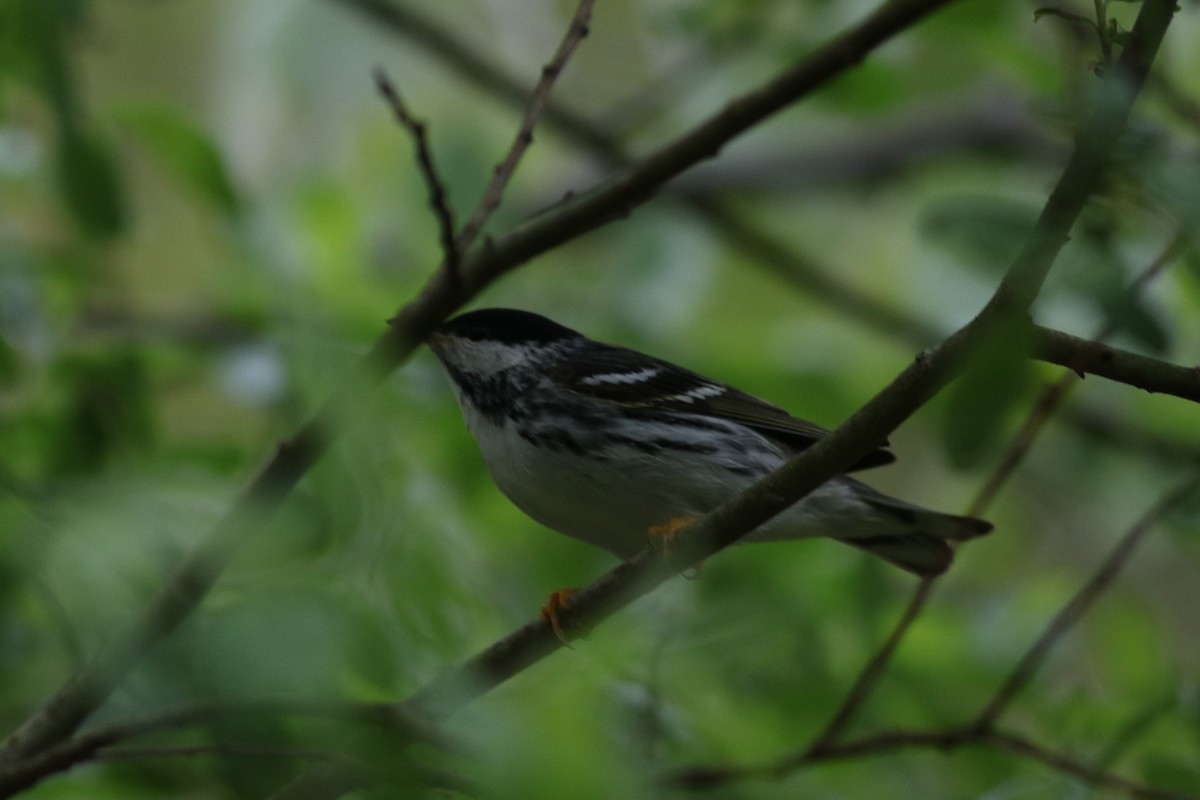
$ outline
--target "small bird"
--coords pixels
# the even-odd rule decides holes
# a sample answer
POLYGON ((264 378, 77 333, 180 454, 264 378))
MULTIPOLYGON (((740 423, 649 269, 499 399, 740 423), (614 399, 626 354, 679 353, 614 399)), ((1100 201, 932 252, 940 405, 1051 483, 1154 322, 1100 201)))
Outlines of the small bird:
MULTIPOLYGON (((430 346, 449 375, 467 424, 499 489, 520 509, 544 526, 629 559, 648 545, 650 532, 668 535, 683 522, 699 517, 753 484, 829 432, 735 388, 670 363, 627 348, 597 342, 535 313, 497 308, 469 312, 446 322, 430 339, 430 346)), ((827 536, 865 550, 923 578, 939 574, 950 565, 954 552, 947 542, 971 539, 993 529, 985 520, 936 512, 886 495, 844 475, 836 477, 741 540, 751 542, 827 536)), ((852 465, 852 471, 891 463, 895 457, 881 446, 852 465)))

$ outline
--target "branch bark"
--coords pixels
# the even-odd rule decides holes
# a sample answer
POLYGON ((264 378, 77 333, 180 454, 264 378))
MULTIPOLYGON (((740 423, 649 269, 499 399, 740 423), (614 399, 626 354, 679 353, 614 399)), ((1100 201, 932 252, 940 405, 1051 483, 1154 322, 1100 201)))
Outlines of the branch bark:
POLYGON ((1035 350, 1037 358, 1068 368, 1080 375, 1093 374, 1151 392, 1168 394, 1200 403, 1200 368, 1177 366, 1164 361, 1058 331, 1038 326, 1035 330, 1036 342, 1035 350))
MULTIPOLYGON (((891 731, 844 743, 835 741, 847 725, 866 677, 873 673, 868 668, 828 727, 809 745, 793 755, 759 764, 728 767, 705 767, 682 770, 667 778, 667 784, 690 789, 710 789, 750 778, 779 778, 819 763, 918 747, 935 747, 946 751, 968 745, 987 745, 1040 761, 1063 773, 1074 775, 1090 784, 1118 790, 1136 798, 1172 798, 1182 800, 1192 796, 1139 784, 1035 743, 1026 738, 998 729, 996 722, 1020 692, 1029 684, 1051 649, 1107 589, 1151 528, 1200 489, 1200 473, 1196 472, 1159 499, 1119 540, 1084 586, 1066 602, 985 706, 968 725, 933 731, 891 731)), ((910 612, 880 653, 889 655, 911 616, 910 612)), ((923 603, 923 594, 919 591, 913 606, 923 603)), ((922 590, 931 584, 925 580, 922 590)))
MULTIPOLYGON (((1047 765, 1059 772, 1075 777, 1092 786, 1114 790, 1138 800, 1197 800, 1200 796, 1147 786, 1091 766, 1065 753, 1051 749, 1028 738, 1010 732, 995 730, 986 731, 964 728, 935 731, 900 730, 863 738, 814 752, 808 752, 788 765, 789 770, 849 759, 885 755, 909 749, 934 749, 947 752, 967 747, 985 747, 1009 752, 1047 765)), ((681 771, 663 781, 669 786, 689 790, 708 790, 720 788, 734 782, 755 778, 779 778, 780 768, 773 764, 764 766, 721 768, 697 768, 681 771)))

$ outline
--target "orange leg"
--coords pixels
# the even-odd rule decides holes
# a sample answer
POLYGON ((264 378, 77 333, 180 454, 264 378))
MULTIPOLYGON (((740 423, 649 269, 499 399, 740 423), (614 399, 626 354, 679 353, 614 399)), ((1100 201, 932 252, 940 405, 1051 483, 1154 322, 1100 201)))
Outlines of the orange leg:
POLYGON ((670 519, 665 524, 652 526, 647 530, 652 542, 656 544, 664 556, 670 555, 675 541, 679 535, 679 531, 689 524, 694 521, 695 517, 680 517, 670 519))
POLYGON ((570 597, 577 591, 572 588, 564 588, 550 594, 547 602, 540 611, 540 619, 549 625, 555 634, 565 645, 568 641, 564 631, 560 624, 558 616, 559 610, 565 608, 569 602, 570 597))

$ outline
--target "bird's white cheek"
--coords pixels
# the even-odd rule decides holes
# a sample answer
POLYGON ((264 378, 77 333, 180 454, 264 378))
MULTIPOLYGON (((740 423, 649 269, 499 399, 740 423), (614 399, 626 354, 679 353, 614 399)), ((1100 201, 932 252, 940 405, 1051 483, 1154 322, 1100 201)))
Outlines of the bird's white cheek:
POLYGON ((524 346, 506 344, 490 341, 479 341, 457 340, 453 348, 447 351, 448 357, 460 368, 482 375, 490 375, 515 366, 527 363, 531 355, 531 349, 524 346))

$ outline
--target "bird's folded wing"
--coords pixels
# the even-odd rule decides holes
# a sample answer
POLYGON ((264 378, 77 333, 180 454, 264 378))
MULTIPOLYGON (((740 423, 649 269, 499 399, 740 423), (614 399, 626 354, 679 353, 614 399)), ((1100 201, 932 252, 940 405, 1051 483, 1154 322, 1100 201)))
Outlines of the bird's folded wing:
MULTIPOLYGON (((734 388, 662 360, 629 349, 606 345, 597 345, 580 358, 565 360, 547 376, 562 388, 597 401, 610 403, 627 408, 686 413, 726 420, 744 425, 796 452, 802 451, 829 433, 826 429, 793 416, 779 407, 734 388)), ((861 469, 891 463, 895 457, 883 448, 886 442, 853 465, 852 469, 861 469)))

